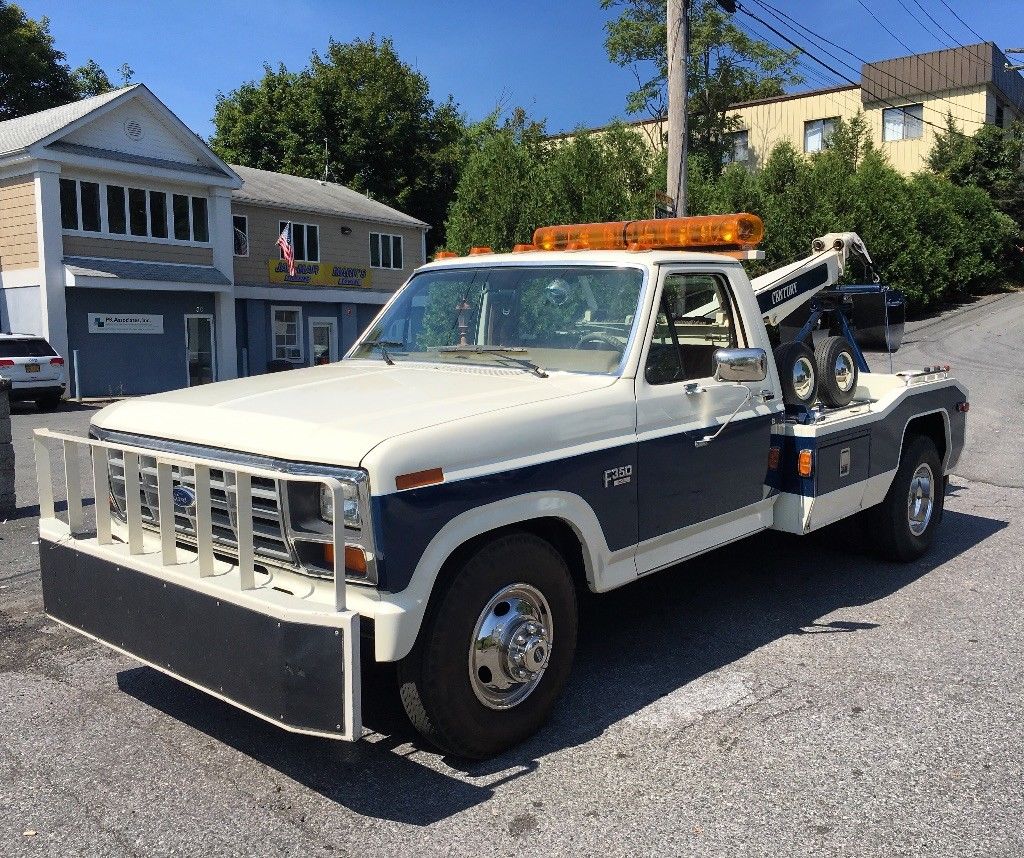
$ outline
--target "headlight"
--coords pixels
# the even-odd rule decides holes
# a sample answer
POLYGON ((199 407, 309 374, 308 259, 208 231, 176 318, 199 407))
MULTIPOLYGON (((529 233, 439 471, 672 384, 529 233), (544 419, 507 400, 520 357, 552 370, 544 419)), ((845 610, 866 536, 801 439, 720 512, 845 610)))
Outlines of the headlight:
MULTIPOLYGON (((344 508, 343 512, 345 526, 355 529, 361 528, 362 524, 356 485, 348 482, 343 482, 344 508)), ((320 518, 329 523, 333 523, 335 516, 333 492, 325 485, 320 485, 320 518)))

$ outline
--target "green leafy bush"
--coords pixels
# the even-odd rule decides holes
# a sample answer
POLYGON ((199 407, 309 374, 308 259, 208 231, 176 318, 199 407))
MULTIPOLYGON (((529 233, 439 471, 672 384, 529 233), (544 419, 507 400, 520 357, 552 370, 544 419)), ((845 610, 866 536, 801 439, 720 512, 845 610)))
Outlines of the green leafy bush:
MULTIPOLYGON (((838 122, 827 149, 808 158, 786 142, 776 146, 756 172, 736 163, 720 171, 702 155, 691 156, 688 167, 689 213, 696 214, 750 211, 765 220, 764 262, 750 266, 753 275, 808 255, 813 238, 830 232, 855 231, 864 239, 883 281, 904 292, 913 310, 960 299, 1004 283, 1009 271, 1007 251, 1019 229, 982 188, 928 172, 906 177, 891 167, 872 145, 862 117, 838 122)), ((541 124, 530 123, 520 111, 501 127, 494 118, 478 129, 446 224, 451 248, 461 252, 482 243, 501 251, 531 239, 534 228, 546 224, 605 221, 652 217, 656 190, 664 186, 664 154, 652 153, 637 134, 619 126, 599 135, 579 134, 567 141, 546 140, 541 124)), ((1004 169, 1000 189, 1012 185, 1004 169)), ((854 271, 847 278, 860 279, 863 273, 854 271)), ((962 151, 956 162, 965 171, 962 151)))

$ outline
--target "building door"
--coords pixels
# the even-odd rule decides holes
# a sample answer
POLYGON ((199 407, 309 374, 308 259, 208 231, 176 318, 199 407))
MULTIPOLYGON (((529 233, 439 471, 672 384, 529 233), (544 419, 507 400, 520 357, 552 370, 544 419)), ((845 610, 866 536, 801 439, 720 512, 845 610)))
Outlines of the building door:
POLYGON ((310 317, 309 322, 311 363, 314 365, 334 362, 338 360, 338 328, 336 319, 329 317, 310 317))
POLYGON ((187 382, 189 387, 213 382, 216 378, 214 334, 214 316, 205 314, 185 314, 186 342, 187 382))

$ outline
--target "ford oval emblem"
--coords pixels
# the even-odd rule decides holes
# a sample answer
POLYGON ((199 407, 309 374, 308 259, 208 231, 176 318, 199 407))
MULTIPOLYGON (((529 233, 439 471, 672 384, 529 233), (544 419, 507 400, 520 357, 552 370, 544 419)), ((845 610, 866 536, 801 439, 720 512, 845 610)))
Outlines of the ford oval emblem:
POLYGON ((189 510, 195 506, 196 500, 196 494, 194 490, 185 486, 180 485, 173 488, 172 497, 175 508, 185 511, 189 510))

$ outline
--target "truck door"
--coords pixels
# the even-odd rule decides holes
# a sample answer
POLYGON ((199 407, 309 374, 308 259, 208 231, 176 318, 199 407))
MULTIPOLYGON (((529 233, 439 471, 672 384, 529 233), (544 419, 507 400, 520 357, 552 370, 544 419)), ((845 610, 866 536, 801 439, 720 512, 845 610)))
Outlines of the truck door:
POLYGON ((637 404, 639 545, 637 563, 640 574, 767 526, 758 519, 767 491, 765 484, 773 409, 754 396, 771 382, 743 384, 715 381, 713 355, 718 348, 758 346, 747 338, 726 272, 667 266, 661 268, 659 293, 636 383, 637 404), (695 442, 717 431, 739 405, 739 410, 716 440, 698 448, 695 442), (753 397, 742 405, 748 387, 753 397))

